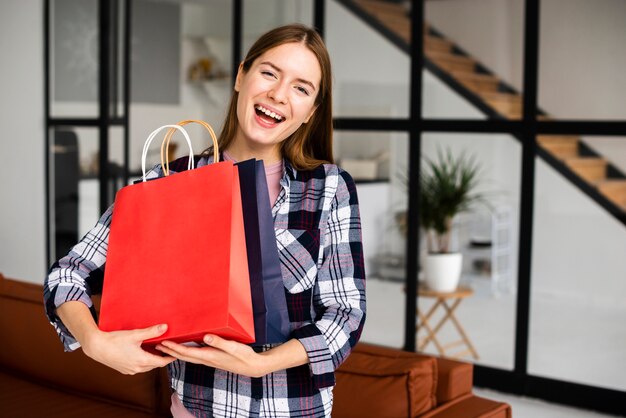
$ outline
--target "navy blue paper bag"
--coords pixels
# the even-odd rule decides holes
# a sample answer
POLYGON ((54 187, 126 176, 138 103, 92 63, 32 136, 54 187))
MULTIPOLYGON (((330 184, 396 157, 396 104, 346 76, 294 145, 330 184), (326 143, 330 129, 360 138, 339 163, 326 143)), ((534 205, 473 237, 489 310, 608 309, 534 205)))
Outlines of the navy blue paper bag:
POLYGON ((238 163, 246 242, 256 340, 254 345, 286 342, 289 336, 289 319, 279 258, 263 161, 257 161, 252 159, 238 163))

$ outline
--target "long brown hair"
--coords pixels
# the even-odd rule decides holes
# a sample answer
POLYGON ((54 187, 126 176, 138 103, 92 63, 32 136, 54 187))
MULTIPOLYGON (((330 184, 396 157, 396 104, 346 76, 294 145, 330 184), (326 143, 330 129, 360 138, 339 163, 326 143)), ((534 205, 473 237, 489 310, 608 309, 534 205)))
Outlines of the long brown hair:
MULTIPOLYGON (((318 33, 313 29, 301 24, 291 24, 276 28, 264 34, 253 44, 243 62, 241 68, 244 73, 250 69, 255 60, 269 50, 283 44, 295 42, 304 44, 313 52, 319 63, 321 70, 320 88, 315 100, 316 110, 308 123, 304 123, 291 135, 281 143, 281 154, 288 159, 294 168, 301 170, 310 170, 324 163, 333 163, 332 144, 332 80, 330 60, 327 49, 318 33)), ((233 89, 229 106, 222 129, 218 138, 219 147, 224 150, 228 148, 235 136, 238 126, 237 110, 238 92, 233 89)), ((203 154, 207 155, 208 149, 203 154)))

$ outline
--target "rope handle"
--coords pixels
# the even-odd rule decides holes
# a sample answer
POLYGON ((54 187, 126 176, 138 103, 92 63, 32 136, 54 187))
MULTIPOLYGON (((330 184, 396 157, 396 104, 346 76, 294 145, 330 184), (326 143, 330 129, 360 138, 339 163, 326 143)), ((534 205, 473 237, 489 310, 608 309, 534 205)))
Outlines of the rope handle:
MULTIPOLYGON (((176 126, 183 126, 192 123, 197 123, 205 127, 210 134, 213 144, 214 163, 219 161, 219 149, 217 137, 211 125, 206 122, 201 120, 190 119, 178 122, 176 126)), ((169 176, 169 144, 176 129, 171 128, 167 133, 161 145, 161 163, 164 175, 169 176)), ((192 155, 189 159, 193 159, 192 155)))
POLYGON ((189 153, 188 170, 194 169, 194 163, 192 146, 190 138, 188 134, 185 129, 178 125, 164 125, 154 130, 148 137, 144 144, 142 155, 142 168, 143 182, 147 182, 146 175, 146 160, 149 147, 152 141, 157 135, 161 131, 166 128, 170 128, 169 133, 178 130, 182 132, 189 147, 189 153))

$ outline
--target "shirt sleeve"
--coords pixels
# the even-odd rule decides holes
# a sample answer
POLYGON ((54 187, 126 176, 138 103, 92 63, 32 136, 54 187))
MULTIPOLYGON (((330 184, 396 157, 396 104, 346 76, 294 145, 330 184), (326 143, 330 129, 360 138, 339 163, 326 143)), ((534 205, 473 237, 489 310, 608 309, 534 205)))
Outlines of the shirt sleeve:
POLYGON ((311 371, 315 386, 319 388, 333 386, 335 382, 334 372, 347 357, 359 339, 364 325, 366 311, 364 262, 363 257, 360 219, 356 189, 354 182, 349 174, 340 170, 335 196, 332 201, 327 224, 323 232, 324 255, 314 288, 313 303, 316 317, 313 324, 306 325, 294 331, 294 337, 302 343, 309 357, 311 371))
MULTIPOLYGON (((101 217, 96 224, 67 254, 52 265, 44 282, 44 303, 46 315, 58 334, 66 351, 73 351, 80 347, 80 344, 61 321, 57 313, 57 308, 65 302, 78 301, 83 303, 89 308, 94 319, 97 323, 97 314, 90 296, 101 293, 103 282, 111 220, 113 213, 113 205, 101 217)), ((149 179, 161 176, 161 166, 156 166, 145 176, 149 179)))

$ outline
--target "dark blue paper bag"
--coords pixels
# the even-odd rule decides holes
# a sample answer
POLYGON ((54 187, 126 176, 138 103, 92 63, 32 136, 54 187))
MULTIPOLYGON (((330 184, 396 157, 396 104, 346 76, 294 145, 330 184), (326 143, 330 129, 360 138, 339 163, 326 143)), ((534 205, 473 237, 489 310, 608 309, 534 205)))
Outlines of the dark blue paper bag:
POLYGON ((257 161, 252 159, 238 163, 246 241, 256 340, 254 345, 258 345, 285 342, 289 336, 289 319, 279 258, 263 161, 257 161))

